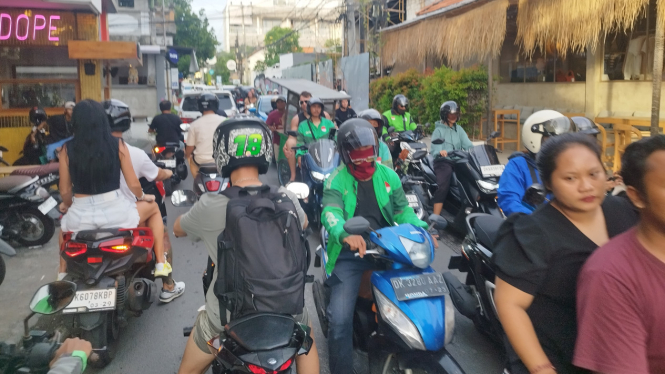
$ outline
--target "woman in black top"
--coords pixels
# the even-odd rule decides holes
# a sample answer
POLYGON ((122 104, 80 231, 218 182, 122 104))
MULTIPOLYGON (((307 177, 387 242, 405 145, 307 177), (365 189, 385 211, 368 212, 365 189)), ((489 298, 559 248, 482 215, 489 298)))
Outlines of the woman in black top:
POLYGON ((530 215, 514 215, 508 218, 499 230, 493 258, 497 276, 495 298, 498 314, 512 348, 507 344, 510 374, 587 373, 572 364, 577 329, 576 320, 576 283, 581 267, 593 251, 613 237, 627 230, 637 222, 637 213, 626 199, 605 196, 606 178, 597 144, 582 134, 562 134, 544 143, 537 160, 538 169, 547 188, 554 196, 553 200, 530 215))

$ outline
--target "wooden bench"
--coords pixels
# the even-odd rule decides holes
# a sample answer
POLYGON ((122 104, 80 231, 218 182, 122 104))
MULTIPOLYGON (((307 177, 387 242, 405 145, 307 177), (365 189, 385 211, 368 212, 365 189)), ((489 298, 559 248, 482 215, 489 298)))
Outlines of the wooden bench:
MULTIPOLYGON (((596 117, 595 122, 599 124, 612 124, 614 135, 614 144, 607 144, 608 148, 613 146, 614 150, 612 159, 613 163, 612 167, 615 172, 621 170, 621 157, 627 146, 632 142, 650 136, 650 131, 640 131, 639 127, 647 128, 651 126, 651 118, 647 117, 596 117)), ((659 124, 660 129, 665 131, 665 119, 660 119, 659 124)))
POLYGON ((504 144, 509 143, 516 143, 516 149, 519 150, 521 146, 520 141, 521 134, 520 115, 520 110, 512 109, 493 109, 494 125, 494 131, 500 131, 500 136, 492 140, 495 148, 499 148, 499 144, 501 150, 504 150, 504 144), (505 123, 511 124, 515 124, 516 130, 516 138, 508 138, 505 134, 505 123), (514 114, 515 118, 506 118, 506 117, 514 114))

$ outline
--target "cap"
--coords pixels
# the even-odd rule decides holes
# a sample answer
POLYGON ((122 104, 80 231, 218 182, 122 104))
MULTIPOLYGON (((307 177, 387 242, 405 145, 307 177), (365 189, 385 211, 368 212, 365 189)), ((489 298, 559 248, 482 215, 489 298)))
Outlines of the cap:
POLYGON ((75 103, 71 101, 69 101, 65 103, 64 107, 67 109, 73 109, 75 107, 75 103))

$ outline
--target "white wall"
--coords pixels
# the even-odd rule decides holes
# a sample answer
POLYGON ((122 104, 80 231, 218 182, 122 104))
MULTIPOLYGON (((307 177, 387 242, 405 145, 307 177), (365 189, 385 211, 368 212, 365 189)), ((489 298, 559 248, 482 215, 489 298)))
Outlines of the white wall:
POLYGON ((154 117, 159 111, 156 87, 146 86, 138 86, 112 86, 112 97, 127 104, 133 117, 154 117))

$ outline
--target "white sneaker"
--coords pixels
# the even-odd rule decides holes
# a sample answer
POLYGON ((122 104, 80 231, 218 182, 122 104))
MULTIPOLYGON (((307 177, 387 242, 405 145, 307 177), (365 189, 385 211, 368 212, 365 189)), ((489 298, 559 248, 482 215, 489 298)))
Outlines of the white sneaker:
POLYGON ((169 291, 162 288, 159 299, 162 303, 168 303, 185 293, 185 282, 174 282, 175 284, 173 290, 169 291))

